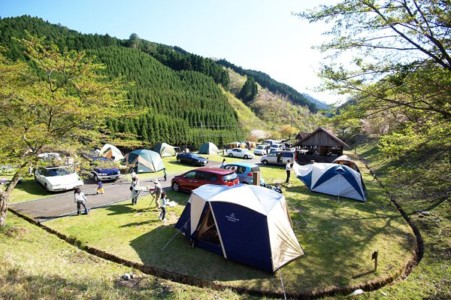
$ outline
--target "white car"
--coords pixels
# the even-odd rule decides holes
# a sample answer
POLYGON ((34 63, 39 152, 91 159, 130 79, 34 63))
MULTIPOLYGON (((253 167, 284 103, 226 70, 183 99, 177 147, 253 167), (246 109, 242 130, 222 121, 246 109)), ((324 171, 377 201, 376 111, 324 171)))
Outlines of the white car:
POLYGON ((61 166, 57 167, 42 167, 38 168, 35 172, 35 181, 42 185, 46 190, 50 192, 54 192, 70 190, 74 189, 83 185, 83 182, 79 176, 76 172, 74 166, 61 166))
POLYGON ((232 157, 237 157, 246 159, 250 159, 254 157, 254 154, 247 149, 238 148, 234 148, 232 149, 228 149, 226 153, 227 156, 232 157))
POLYGON ((254 154, 257 155, 258 155, 262 156, 267 154, 267 148, 270 146, 264 145, 257 145, 257 146, 254 150, 254 154))

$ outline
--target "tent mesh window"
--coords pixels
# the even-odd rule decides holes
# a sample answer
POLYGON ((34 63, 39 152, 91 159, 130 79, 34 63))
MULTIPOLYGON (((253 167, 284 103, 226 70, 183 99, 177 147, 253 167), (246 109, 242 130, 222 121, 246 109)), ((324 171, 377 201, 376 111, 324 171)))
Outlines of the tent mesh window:
POLYGON ((208 208, 204 217, 198 227, 197 234, 196 236, 197 240, 200 240, 215 244, 220 245, 220 242, 218 234, 216 227, 210 208, 208 208))

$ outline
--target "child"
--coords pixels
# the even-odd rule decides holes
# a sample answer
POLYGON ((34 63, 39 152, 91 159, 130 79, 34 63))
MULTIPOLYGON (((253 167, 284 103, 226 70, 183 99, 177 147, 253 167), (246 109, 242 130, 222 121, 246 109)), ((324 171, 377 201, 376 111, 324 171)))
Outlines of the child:
POLYGON ((136 205, 137 203, 138 198, 140 190, 139 189, 139 181, 137 177, 136 177, 132 179, 132 182, 130 188, 131 193, 132 205, 136 205))
POLYGON ((165 221, 166 221, 165 217, 166 213, 166 205, 168 201, 166 192, 163 191, 161 195, 160 202, 161 200, 160 206, 161 212, 159 218, 160 220, 165 221))
POLYGON ((88 210, 86 205, 87 199, 83 192, 81 192, 80 188, 76 188, 74 192, 74 201, 77 205, 77 215, 80 215, 80 210, 81 206, 83 206, 85 211, 86 216, 88 214, 88 210))
POLYGON ((97 185, 97 194, 104 194, 104 190, 102 181, 100 180, 98 180, 97 185))

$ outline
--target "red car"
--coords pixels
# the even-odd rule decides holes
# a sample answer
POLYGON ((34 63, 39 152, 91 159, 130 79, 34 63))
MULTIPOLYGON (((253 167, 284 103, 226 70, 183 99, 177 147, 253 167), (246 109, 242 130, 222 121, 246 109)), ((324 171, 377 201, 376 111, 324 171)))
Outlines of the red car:
POLYGON ((187 172, 181 175, 174 177, 171 182, 172 189, 175 191, 181 191, 181 190, 189 192, 205 184, 211 184, 233 186, 239 184, 239 180, 237 175, 234 171, 213 167, 202 167, 187 172))

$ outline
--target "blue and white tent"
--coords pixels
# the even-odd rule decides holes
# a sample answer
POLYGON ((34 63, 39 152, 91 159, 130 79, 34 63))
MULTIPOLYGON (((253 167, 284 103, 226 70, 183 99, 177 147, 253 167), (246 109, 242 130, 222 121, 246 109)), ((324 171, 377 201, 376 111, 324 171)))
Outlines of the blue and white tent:
POLYGON ((295 164, 293 168, 297 176, 307 187, 310 191, 343 197, 365 202, 366 200, 366 190, 362 180, 361 174, 347 166, 333 163, 314 163, 308 165, 302 166, 295 164))
POLYGON ((180 218, 175 226, 188 238, 193 245, 213 252, 232 260, 270 272, 274 272, 289 262, 304 254, 302 249, 292 229, 287 208, 287 204, 283 195, 263 187, 251 185, 238 185, 231 187, 207 184, 193 190, 189 200, 180 218))

